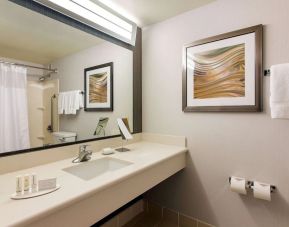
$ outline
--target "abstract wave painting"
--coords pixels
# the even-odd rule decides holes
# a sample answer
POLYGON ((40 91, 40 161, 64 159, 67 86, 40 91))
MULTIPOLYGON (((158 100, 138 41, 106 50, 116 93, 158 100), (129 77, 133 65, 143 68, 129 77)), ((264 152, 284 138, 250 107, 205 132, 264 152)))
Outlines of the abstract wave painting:
POLYGON ((108 73, 106 72, 103 73, 95 74, 89 76, 89 102, 92 103, 106 103, 107 101, 107 85, 108 73))
POLYGON ((226 98, 233 97, 245 97, 245 44, 240 44, 238 45, 230 46, 222 48, 212 50, 204 52, 196 53, 193 55, 194 69, 194 80, 193 93, 194 99, 226 98))

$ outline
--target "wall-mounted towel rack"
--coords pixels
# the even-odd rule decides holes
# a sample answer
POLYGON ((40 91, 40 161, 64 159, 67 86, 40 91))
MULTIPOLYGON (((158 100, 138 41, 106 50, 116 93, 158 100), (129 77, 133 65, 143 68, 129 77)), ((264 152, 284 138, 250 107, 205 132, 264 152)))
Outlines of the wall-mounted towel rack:
MULTIPOLYGON (((52 97, 52 98, 56 98, 58 94, 54 94, 52 97)), ((80 94, 84 94, 84 91, 80 91, 80 94)))
MULTIPOLYGON (((51 101, 51 123, 52 124, 48 125, 47 130, 51 132, 51 133, 54 132, 53 125, 54 121, 53 116, 54 109, 53 111, 53 99, 54 99, 56 98, 58 94, 54 94, 53 96, 52 94, 51 101)), ((80 94, 84 95, 84 91, 80 91, 80 94)))
MULTIPOLYGON (((247 181, 246 182, 246 188, 253 189, 254 185, 254 181, 253 180, 249 180, 247 181)), ((270 189, 271 193, 275 192, 277 188, 275 185, 270 185, 270 189)), ((229 184, 231 184, 231 177, 229 177, 229 184)))

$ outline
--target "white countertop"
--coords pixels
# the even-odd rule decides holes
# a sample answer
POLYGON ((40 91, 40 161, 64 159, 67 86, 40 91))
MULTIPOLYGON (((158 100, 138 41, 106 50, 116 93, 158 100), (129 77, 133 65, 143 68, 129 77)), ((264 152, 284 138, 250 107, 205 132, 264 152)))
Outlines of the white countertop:
MULTIPOLYGON (((71 159, 62 160, 56 162, 6 174, 0 176, 0 226, 20 226, 25 225, 32 221, 35 221, 65 207, 90 196, 112 185, 122 181, 129 177, 134 175, 156 165, 161 162, 169 159, 188 150, 185 147, 159 144, 144 141, 128 145, 131 151, 122 153, 118 152, 108 157, 113 157, 134 163, 116 171, 103 174, 88 181, 83 180, 62 170, 63 169, 77 164, 73 164, 71 159), (57 177, 57 183, 62 186, 58 191, 39 197, 23 200, 14 200, 10 199, 10 195, 15 192, 15 176, 27 173, 36 173, 39 179, 57 177)), ((92 160, 107 157, 98 152, 92 155, 92 160)))

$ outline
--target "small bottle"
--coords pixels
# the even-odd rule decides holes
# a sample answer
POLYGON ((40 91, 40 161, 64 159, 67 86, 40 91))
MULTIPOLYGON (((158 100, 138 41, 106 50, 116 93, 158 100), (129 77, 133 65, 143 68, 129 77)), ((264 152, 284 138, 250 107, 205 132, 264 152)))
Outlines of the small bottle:
POLYGON ((37 177, 36 173, 33 173, 32 175, 31 186, 31 190, 32 192, 36 192, 37 190, 37 177))
POLYGON ((24 193, 28 193, 30 189, 30 175, 29 174, 25 174, 23 178, 23 183, 24 193))
POLYGON ((17 195, 21 195, 22 193, 23 187, 22 180, 23 182, 23 177, 20 175, 16 177, 16 193, 17 195))

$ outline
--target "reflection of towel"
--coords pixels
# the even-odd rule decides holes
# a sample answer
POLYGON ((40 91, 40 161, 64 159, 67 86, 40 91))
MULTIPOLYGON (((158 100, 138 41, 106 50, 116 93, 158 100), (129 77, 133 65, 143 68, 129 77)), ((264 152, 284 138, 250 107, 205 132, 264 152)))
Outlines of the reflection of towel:
POLYGON ((74 90, 76 91, 62 92, 60 93, 58 97, 58 114, 76 114, 77 110, 83 108, 83 95, 82 95, 80 90, 74 90))
POLYGON ((271 72, 270 81, 270 97, 271 117, 274 118, 289 118, 289 63, 285 64, 276 65, 272 66, 270 72, 271 72))

